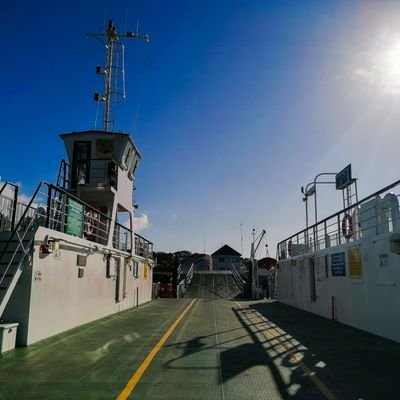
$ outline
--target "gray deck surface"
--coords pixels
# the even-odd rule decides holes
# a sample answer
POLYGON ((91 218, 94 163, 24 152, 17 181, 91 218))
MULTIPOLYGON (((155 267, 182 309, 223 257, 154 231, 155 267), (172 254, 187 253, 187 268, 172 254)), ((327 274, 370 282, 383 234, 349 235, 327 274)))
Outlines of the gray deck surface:
MULTIPOLYGON (((206 400, 299 399, 396 399, 398 365, 400 358, 400 344, 298 310, 276 302, 233 299, 226 285, 222 285, 215 293, 197 300, 160 350, 130 395, 130 399, 206 400), (315 385, 315 378, 322 384, 315 385)), ((106 318, 43 341, 28 348, 18 348, 0 357, 0 399, 115 399, 154 346, 191 301, 186 299, 157 299, 141 307, 106 318)), ((195 290, 208 290, 209 280, 206 286, 198 285, 195 290)))
POLYGON ((192 281, 185 294, 185 298, 197 298, 220 299, 228 299, 240 297, 241 291, 238 287, 233 278, 232 275, 224 273, 215 274, 201 273, 194 273, 192 281))

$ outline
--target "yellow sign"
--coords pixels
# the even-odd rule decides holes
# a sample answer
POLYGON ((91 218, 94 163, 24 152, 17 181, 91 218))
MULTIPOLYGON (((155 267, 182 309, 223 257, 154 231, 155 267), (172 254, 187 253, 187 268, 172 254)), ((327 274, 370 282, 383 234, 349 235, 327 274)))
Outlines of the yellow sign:
POLYGON ((145 279, 147 280, 148 266, 145 262, 144 267, 144 279, 145 279))
POLYGON ((353 247, 348 249, 348 257, 349 273, 349 277, 352 278, 363 278, 362 259, 360 249, 359 247, 353 247))

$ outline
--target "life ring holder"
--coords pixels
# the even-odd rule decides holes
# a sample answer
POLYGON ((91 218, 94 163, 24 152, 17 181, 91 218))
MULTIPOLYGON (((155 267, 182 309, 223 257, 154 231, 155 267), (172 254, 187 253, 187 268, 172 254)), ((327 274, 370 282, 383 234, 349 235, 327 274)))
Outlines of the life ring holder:
POLYGON ((94 215, 91 211, 87 211, 85 214, 84 223, 84 232, 88 240, 94 240, 96 231, 97 221, 94 215))
POLYGON ((342 232, 343 236, 347 239, 350 239, 353 235, 353 220, 351 215, 349 214, 345 214, 342 220, 341 229, 342 227, 342 232))

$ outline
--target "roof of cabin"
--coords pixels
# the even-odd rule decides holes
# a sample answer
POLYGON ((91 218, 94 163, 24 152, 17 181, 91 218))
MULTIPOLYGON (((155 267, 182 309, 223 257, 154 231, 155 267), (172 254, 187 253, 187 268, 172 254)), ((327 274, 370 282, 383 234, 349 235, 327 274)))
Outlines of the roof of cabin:
POLYGON ((213 256, 241 256, 241 254, 226 244, 211 255, 213 256))
POLYGON ((77 131, 66 133, 64 133, 60 134, 60 137, 71 136, 75 135, 90 134, 100 134, 116 136, 131 136, 127 133, 119 132, 112 132, 100 130, 88 130, 84 131, 77 131))
POLYGON ((89 135, 97 135, 99 138, 104 139, 108 137, 111 138, 124 137, 128 139, 131 143, 136 151, 139 155, 140 159, 142 156, 140 152, 134 142, 130 134, 121 132, 111 132, 100 130, 87 130, 85 131, 80 131, 76 132, 64 133, 59 135, 63 140, 70 137, 89 135))

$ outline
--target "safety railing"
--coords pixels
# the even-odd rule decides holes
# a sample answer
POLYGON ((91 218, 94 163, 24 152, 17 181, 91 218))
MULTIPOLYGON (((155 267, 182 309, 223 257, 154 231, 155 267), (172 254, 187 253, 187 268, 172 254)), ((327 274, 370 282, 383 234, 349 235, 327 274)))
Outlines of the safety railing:
POLYGON ((71 168, 69 164, 63 159, 60 164, 57 180, 57 186, 62 188, 67 190, 70 186, 70 178, 71 168))
POLYGON ((43 217, 45 226, 53 230, 65 233, 74 236, 84 238, 90 241, 105 245, 107 244, 111 222, 111 218, 92 207, 63 189, 59 187, 45 183, 44 185, 47 190, 39 190, 40 197, 45 199, 47 206, 39 212, 43 217))
POLYGON ((111 186, 117 190, 118 186, 118 164, 113 159, 97 158, 93 159, 82 160, 72 171, 71 165, 67 164, 64 159, 61 161, 56 185, 64 189, 75 189, 78 187, 90 186, 88 187, 98 187, 111 186))
POLYGON ((18 186, 10 182, 4 182, 0 189, 0 231, 9 231, 14 229, 16 217, 17 217, 18 191, 18 186))
POLYGON ((153 243, 149 241, 143 237, 135 233, 134 238, 135 236, 135 254, 147 259, 152 259, 153 257, 153 243))
MULTIPOLYGON (((17 200, 18 192, 16 187, 15 196, 11 190, 5 194, 4 184, 0 191, 0 231, 24 230, 26 226, 30 226, 33 219, 37 222, 36 226, 44 226, 53 230, 89 240, 107 246, 112 219, 60 187, 42 181, 27 205, 17 200)), ((120 224, 115 221, 112 239, 112 246, 119 250, 132 252, 132 230, 120 224)), ((134 238, 135 254, 148 259, 153 259, 153 243, 135 233, 134 238)))
POLYGON ((121 250, 131 252, 132 242, 132 231, 128 228, 118 223, 115 223, 113 235, 113 247, 118 249, 121 250))
POLYGON ((400 232, 400 210, 399 206, 400 186, 400 180, 352 205, 332 215, 278 243, 277 250, 277 255, 280 260, 305 254, 349 243, 380 234, 392 232, 400 232))
POLYGON ((107 244, 109 230, 111 219, 94 208, 77 198, 60 187, 49 184, 43 181, 39 185, 28 203, 25 204, 13 198, 4 195, 0 191, 0 205, 1 209, 0 213, 5 216, 6 223, 0 223, 0 230, 7 231, 17 230, 18 231, 24 230, 26 226, 31 225, 31 221, 35 219, 38 225, 45 226, 53 230, 82 238, 102 244, 107 244), (12 223, 12 214, 15 214, 14 223, 12 223))

